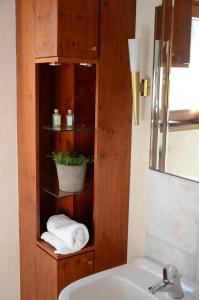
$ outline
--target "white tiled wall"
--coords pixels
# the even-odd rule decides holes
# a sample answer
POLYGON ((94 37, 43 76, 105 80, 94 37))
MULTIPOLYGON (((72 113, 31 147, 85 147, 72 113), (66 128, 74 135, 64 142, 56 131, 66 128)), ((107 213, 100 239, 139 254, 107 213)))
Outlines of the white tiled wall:
POLYGON ((147 234, 146 232, 145 252, 146 256, 162 264, 166 264, 171 263, 175 264, 181 273, 195 280, 199 281, 199 183, 193 182, 183 179, 153 171, 149 171, 149 190, 148 211, 147 234))

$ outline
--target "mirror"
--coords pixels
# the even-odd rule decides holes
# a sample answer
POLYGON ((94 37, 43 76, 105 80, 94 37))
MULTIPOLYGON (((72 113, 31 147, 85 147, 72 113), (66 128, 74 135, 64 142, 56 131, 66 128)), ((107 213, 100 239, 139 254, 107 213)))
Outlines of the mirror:
POLYGON ((155 18, 154 64, 153 77, 153 92, 151 138, 150 161, 150 168, 164 172, 199 181, 199 82, 198 78, 199 68, 199 1, 183 0, 164 0, 161 6, 156 7, 155 18))

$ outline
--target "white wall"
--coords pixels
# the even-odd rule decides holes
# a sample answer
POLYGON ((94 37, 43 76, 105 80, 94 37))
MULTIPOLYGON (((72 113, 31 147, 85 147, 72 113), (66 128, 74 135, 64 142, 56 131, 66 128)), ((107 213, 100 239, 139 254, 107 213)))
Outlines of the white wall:
POLYGON ((0 189, 1 193, 0 200, 0 299, 3 300, 13 299, 15 300, 19 299, 19 245, 18 240, 19 236, 18 229, 18 203, 17 180, 17 146, 16 137, 17 133, 16 126, 16 61, 15 38, 15 0, 0 0, 0 55, 1 59, 0 64, 0 189))
MULTIPOLYGON (((151 107, 151 97, 142 98, 142 109, 141 116, 142 118, 140 126, 137 127, 133 126, 132 137, 132 151, 131 174, 130 204, 129 211, 129 227, 128 250, 128 260, 130 261, 135 258, 144 256, 146 221, 147 211, 148 179, 149 159, 150 137, 151 107)), ((142 42, 141 64, 141 74, 142 78, 146 76, 152 78, 153 62, 153 48, 154 32, 155 6, 156 6, 161 4, 161 0, 137 0, 136 23, 136 38, 141 38, 142 42)))

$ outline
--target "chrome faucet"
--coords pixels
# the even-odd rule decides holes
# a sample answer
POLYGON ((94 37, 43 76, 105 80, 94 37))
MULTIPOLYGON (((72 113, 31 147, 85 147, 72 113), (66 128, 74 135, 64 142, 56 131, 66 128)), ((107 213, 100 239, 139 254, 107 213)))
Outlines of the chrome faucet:
POLYGON ((181 276, 179 275, 177 270, 175 266, 170 264, 170 265, 165 266, 163 269, 163 279, 155 284, 149 287, 148 289, 150 292, 150 293, 154 294, 157 292, 168 292, 168 293, 172 298, 177 299, 181 299, 185 296, 184 295, 180 280, 181 276))

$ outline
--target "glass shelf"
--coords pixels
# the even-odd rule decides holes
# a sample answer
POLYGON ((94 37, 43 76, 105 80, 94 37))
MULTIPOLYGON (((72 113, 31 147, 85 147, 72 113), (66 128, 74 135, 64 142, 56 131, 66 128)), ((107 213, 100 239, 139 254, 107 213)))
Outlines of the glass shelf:
POLYGON ((56 132, 60 132, 75 131, 89 131, 94 130, 94 126, 87 125, 83 124, 84 125, 76 125, 72 127, 66 127, 65 125, 61 125, 60 129, 55 129, 50 125, 43 126, 44 129, 56 132))
POLYGON ((93 190, 93 184, 94 183, 90 182, 85 183, 83 190, 78 192, 69 192, 60 190, 58 184, 57 180, 54 178, 42 177, 43 179, 43 183, 42 190, 54 197, 59 198, 63 198, 71 196, 80 195, 91 194, 93 190))

